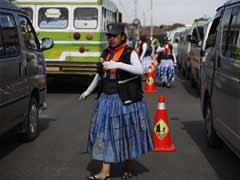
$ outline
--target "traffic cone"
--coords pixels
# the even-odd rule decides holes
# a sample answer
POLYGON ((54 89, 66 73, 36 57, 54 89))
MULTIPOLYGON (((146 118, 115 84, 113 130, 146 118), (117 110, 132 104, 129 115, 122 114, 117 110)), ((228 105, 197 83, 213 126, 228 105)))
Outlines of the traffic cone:
POLYGON ((172 143, 171 141, 170 132, 166 107, 165 106, 165 101, 164 96, 160 96, 158 102, 158 106, 155 117, 154 124, 153 132, 152 137, 153 137, 154 147, 153 151, 156 152, 172 152, 176 151, 175 147, 172 143))
POLYGON ((151 68, 153 73, 153 77, 157 76, 156 75, 156 70, 153 58, 151 61, 151 67, 150 65, 151 68))
POLYGON ((153 69, 149 66, 148 72, 146 76, 146 81, 144 91, 146 93, 155 93, 156 91, 154 80, 154 76, 152 70, 153 69))

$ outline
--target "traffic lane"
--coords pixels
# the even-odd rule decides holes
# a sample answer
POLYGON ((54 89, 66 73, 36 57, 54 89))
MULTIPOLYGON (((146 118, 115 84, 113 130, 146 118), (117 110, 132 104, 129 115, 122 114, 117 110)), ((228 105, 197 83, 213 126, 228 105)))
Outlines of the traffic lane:
MULTIPOLYGON (((48 110, 42 114, 42 118, 45 119, 45 127, 36 141, 28 144, 20 144, 2 154, 0 162, 0 179, 6 180, 17 179, 85 179, 88 174, 97 172, 101 164, 91 160, 91 157, 85 152, 92 107, 96 99, 96 94, 91 95, 86 101, 81 102, 77 102, 78 94, 65 94, 55 93, 53 94, 48 94, 48 110)), ((212 150, 208 149, 205 143, 203 133, 203 122, 200 110, 199 99, 189 93, 189 89, 186 89, 188 82, 178 78, 173 88, 167 89, 168 88, 157 87, 158 92, 154 94, 146 94, 145 99, 147 102, 152 122, 154 118, 159 95, 164 95, 166 99, 166 103, 170 124, 170 131, 172 135, 172 140, 178 150, 174 153, 150 153, 134 163, 135 175, 134 179, 200 179, 238 179, 238 175, 239 161, 233 153, 226 149, 220 150, 212 150)), ((119 179, 123 165, 114 165, 112 169, 113 179, 119 179)), ((17 142, 13 140, 7 140, 11 148, 17 142)))
MULTIPOLYGON (((158 87, 158 94, 156 98, 154 95, 146 95, 149 108, 151 115, 155 114, 158 96, 164 95, 168 112, 172 140, 176 147, 177 151, 174 153, 159 153, 159 155, 154 154, 153 157, 146 158, 150 163, 152 174, 156 174, 156 177, 167 179, 167 178, 174 179, 239 179, 239 172, 240 162, 236 155, 225 146, 221 149, 211 149, 207 147, 204 133, 204 123, 201 111, 199 96, 197 90, 191 88, 189 81, 185 80, 182 76, 178 76, 173 88, 167 89, 169 88, 158 87), (155 159, 160 159, 158 164, 155 159)), ((148 176, 149 179, 152 176, 148 176)))
MULTIPOLYGON (((72 159, 80 157, 80 152, 85 150, 84 146, 80 143, 86 141, 87 137, 86 133, 81 134, 81 120, 78 114, 79 104, 76 99, 76 95, 55 94, 51 94, 48 100, 49 104, 48 111, 44 112, 45 120, 48 116, 51 118, 55 117, 56 121, 50 121, 47 130, 41 132, 39 138, 35 141, 30 143, 17 146, 7 153, 6 156, 2 157, 0 163, 0 180, 17 179, 54 179, 61 175, 61 174, 67 166, 71 164, 72 159)), ((81 163, 75 166, 82 169, 81 163)), ((14 144, 15 140, 11 143, 14 144)))

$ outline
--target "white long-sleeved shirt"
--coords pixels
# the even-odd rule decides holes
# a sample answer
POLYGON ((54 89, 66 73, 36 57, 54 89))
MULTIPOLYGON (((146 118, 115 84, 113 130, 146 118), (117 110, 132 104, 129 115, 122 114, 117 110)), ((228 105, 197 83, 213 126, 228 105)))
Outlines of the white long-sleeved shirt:
MULTIPOLYGON (((116 62, 116 63, 120 63, 118 69, 120 69, 128 72, 134 74, 139 75, 143 75, 144 71, 141 63, 139 59, 138 54, 134 51, 132 51, 130 58, 130 63, 132 64, 128 64, 120 62, 116 62)), ((87 89, 87 91, 92 92, 93 92, 96 87, 97 87, 98 83, 99 80, 101 79, 98 73, 97 73, 94 78, 93 80, 87 89)))

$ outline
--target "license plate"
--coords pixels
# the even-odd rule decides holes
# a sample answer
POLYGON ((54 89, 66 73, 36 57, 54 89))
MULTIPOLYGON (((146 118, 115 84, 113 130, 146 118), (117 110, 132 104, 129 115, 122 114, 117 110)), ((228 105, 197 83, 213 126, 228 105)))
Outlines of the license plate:
POLYGON ((47 71, 60 71, 60 68, 58 67, 47 67, 47 71))

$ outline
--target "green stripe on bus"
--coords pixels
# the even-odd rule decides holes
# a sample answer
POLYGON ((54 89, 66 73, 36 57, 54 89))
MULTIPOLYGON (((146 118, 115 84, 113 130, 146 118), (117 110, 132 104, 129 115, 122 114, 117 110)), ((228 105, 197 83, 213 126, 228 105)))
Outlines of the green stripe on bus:
POLYGON ((93 39, 89 40, 88 40, 86 36, 87 36, 87 32, 80 32, 80 36, 81 36, 79 40, 75 40, 73 36, 74 33, 72 31, 71 33, 67 32, 38 32, 38 35, 39 39, 46 38, 46 37, 51 38, 57 41, 90 41, 88 42, 95 41, 102 41, 104 36, 104 33, 96 32, 91 33, 93 34, 93 39))
POLYGON ((75 45, 67 44, 68 45, 55 44, 53 48, 46 51, 44 51, 44 54, 45 58, 50 59, 59 59, 62 53, 65 51, 70 52, 68 51, 75 52, 79 52, 80 47, 84 47, 87 52, 101 52, 102 50, 102 48, 98 45, 81 45, 73 44, 75 45))
POLYGON ((100 62, 100 58, 98 57, 66 57, 66 60, 64 61, 73 62, 100 62))

